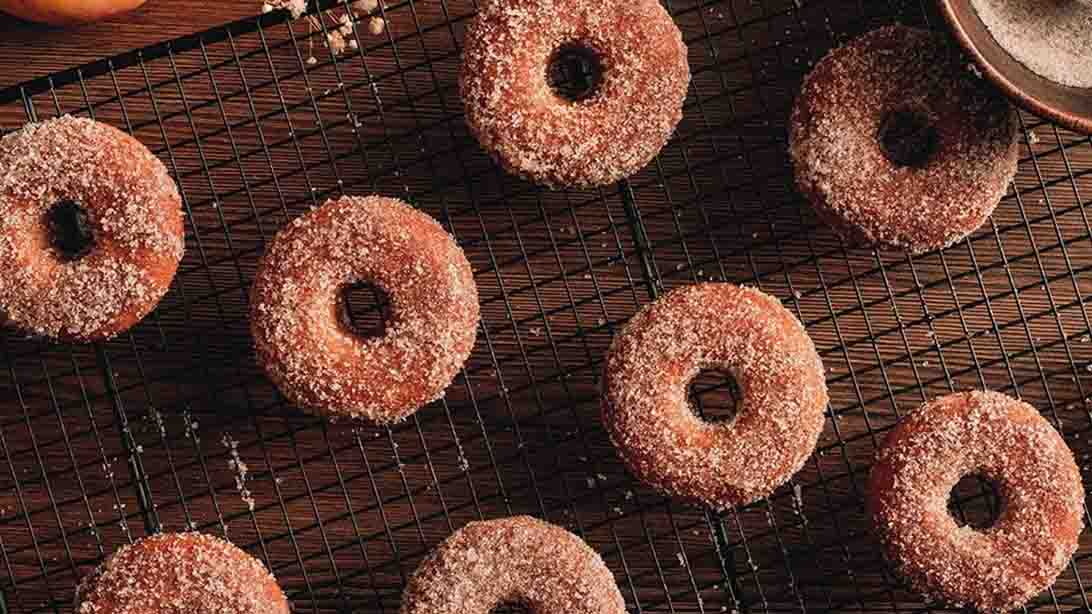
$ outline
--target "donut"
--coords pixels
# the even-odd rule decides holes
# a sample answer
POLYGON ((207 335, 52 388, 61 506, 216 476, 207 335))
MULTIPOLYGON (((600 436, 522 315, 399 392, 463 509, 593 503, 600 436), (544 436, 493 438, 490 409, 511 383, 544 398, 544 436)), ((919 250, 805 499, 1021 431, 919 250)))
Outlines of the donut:
POLYGON ((577 536, 557 526, 526 516, 519 516, 495 520, 472 522, 459 529, 423 560, 410 579, 403 595, 400 614, 488 614, 499 606, 520 604, 536 614, 625 614, 625 604, 612 574, 599 555, 577 536))
POLYGON ((927 403, 896 425, 879 450, 869 477, 867 507, 887 558, 911 587, 932 599, 939 599, 957 607, 970 606, 986 612, 1014 610, 1051 585, 1075 552, 1082 527, 1083 486, 1074 458, 1059 433, 1030 405, 999 393, 974 391, 950 394, 927 403), (991 527, 981 530, 957 524, 947 509, 948 496, 961 477, 978 474, 995 483, 1000 501, 1000 515, 991 527))
POLYGON ((89 342, 108 339, 126 331, 154 309, 171 284, 185 249, 180 195, 162 163, 136 139, 110 126, 87 119, 64 116, 40 123, 32 123, 0 139, 0 320, 27 334, 56 340, 89 342))
POLYGON ((896 248, 918 253, 946 247, 980 227, 996 207, 1016 172, 1018 147, 1017 114, 1011 105, 990 85, 973 74, 956 46, 940 35, 902 25, 877 29, 827 54, 806 77, 790 118, 790 151, 797 188, 824 221, 850 242, 896 248))
POLYGON ((769 494, 801 468, 814 449, 823 426, 828 399, 822 362, 803 326, 778 300, 758 290, 724 283, 707 283, 676 288, 639 311, 612 342, 605 364, 602 422, 624 463, 638 479, 671 496, 717 508, 745 505, 769 494), (688 397, 688 385, 704 368, 730 372, 743 392, 734 419, 717 423, 704 422, 693 412, 688 397))
POLYGON ((285 596, 275 579, 261 562, 227 541, 200 533, 166 533, 147 537, 117 551, 95 572, 84 579, 77 591, 77 613, 82 614, 289 614, 290 610, 285 596))
POLYGON ((491 0, 485 3, 466 35, 460 75, 460 88, 467 124, 484 149, 507 171, 551 188, 602 186, 632 175, 650 162, 667 142, 681 118, 690 78, 687 51, 677 26, 657 0, 605 0, 593 2, 565 2, 561 0, 491 0), (551 85, 550 66, 562 60, 582 64, 591 73, 589 90, 572 100, 558 93, 551 85))
POLYGON ((474 344, 479 320, 478 296, 470 264, 451 236, 432 218, 397 199, 372 196, 334 199, 298 218, 278 232, 259 265, 251 294, 250 320, 258 361, 286 398, 301 409, 329 417, 363 418, 379 424, 390 424, 406 418, 424 404, 439 398, 467 359, 474 344), (342 311, 341 291, 359 282, 371 282, 389 296, 390 310, 382 334, 364 337, 354 332, 342 311))

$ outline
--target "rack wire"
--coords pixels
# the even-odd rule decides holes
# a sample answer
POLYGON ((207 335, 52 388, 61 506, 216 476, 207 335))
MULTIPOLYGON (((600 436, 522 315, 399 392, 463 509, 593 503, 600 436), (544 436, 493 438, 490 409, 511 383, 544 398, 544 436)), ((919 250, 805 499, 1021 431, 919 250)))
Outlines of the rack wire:
MULTIPOLYGON (((803 75, 831 46, 893 20, 934 28, 941 24, 926 2, 843 0, 672 0, 667 4, 689 44, 693 81, 678 134, 653 164, 629 181, 597 191, 547 192, 505 175, 482 153, 462 122, 456 84, 460 44, 476 0, 396 0, 382 10, 389 26, 382 35, 355 34, 360 50, 334 57, 321 43, 324 31, 307 32, 278 11, 0 90, 0 132, 62 113, 92 116, 132 132, 164 160, 182 189, 187 225, 187 252, 174 286, 156 312, 124 337, 94 346, 56 345, 0 333, 5 369, 0 390, 0 612, 69 612, 77 580, 118 547, 155 530, 196 529, 226 536, 268 563, 300 612, 395 612, 406 577, 432 547, 466 521, 526 512, 573 529, 604 555, 632 612, 917 611, 930 608, 886 571, 863 514, 862 491, 873 451, 900 415, 927 398, 961 388, 988 387, 1023 396, 1058 426, 1088 476, 1092 359, 1090 320, 1092 142, 1026 115, 1019 174, 991 221, 973 236, 945 251, 916 257, 847 247, 816 219, 793 190, 786 152, 786 117, 803 75), (284 222, 333 195, 372 192, 401 196, 441 220, 467 250, 480 290, 483 320, 474 354, 444 398, 392 429, 316 420, 286 405, 255 366, 246 321, 247 291, 262 249, 284 222), (669 288, 701 279, 754 284, 779 298, 805 322, 828 368, 831 404, 818 451, 792 482, 753 506, 715 513, 668 501, 635 482, 619 463, 598 421, 598 376, 610 338, 638 308, 669 288)), ((1088 539, 1055 586, 1028 606, 1035 611, 1088 611, 1088 539)), ((997 504, 980 482, 959 484, 952 503, 956 516, 977 523, 997 504)), ((714 374, 695 383, 692 396, 711 419, 731 411, 730 385, 714 374)), ((368 295, 355 293, 353 311, 366 319, 368 295)))

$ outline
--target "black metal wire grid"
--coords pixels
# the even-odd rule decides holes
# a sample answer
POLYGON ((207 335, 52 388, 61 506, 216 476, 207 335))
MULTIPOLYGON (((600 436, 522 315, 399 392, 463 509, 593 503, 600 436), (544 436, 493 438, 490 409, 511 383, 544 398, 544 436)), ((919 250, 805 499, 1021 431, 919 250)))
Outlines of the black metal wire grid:
MULTIPOLYGON (((633 612, 878 611, 930 609, 886 572, 863 514, 861 493, 873 451, 900 413, 949 390, 986 386, 1021 395, 1057 424, 1086 472, 1092 327, 1086 311, 1092 244, 1085 197, 1092 189, 1092 142, 1026 116, 1020 174, 992 220, 971 238, 941 253, 918 257, 848 248, 819 224, 793 191, 785 149, 785 119, 802 75, 828 48, 892 20, 939 27, 929 7, 917 2, 676 0, 667 6, 685 34, 694 78, 679 133, 649 169, 609 190, 549 193, 502 174, 463 127, 455 83, 463 31, 476 10, 473 0, 403 1, 382 9, 389 26, 382 35, 354 34, 360 50, 336 57, 321 44, 323 36, 275 12, 0 91, 0 132, 63 112, 91 116, 129 130, 160 155, 178 180, 187 213, 187 255, 171 292, 152 316, 121 339, 93 346, 62 346, 0 334, 5 364, 0 421, 0 610, 16 612, 69 611, 76 581, 116 548, 152 531, 195 529, 225 535, 268 563, 300 611, 395 611, 407 575, 433 546, 466 521, 527 512, 573 529, 604 556, 633 612), (475 353, 444 399, 392 430, 315 420, 285 405, 254 364, 246 322, 247 290, 264 244, 287 219, 342 192, 399 195, 440 219, 458 238, 474 265, 484 316, 475 353), (641 306, 669 287, 707 278, 754 284, 779 297, 805 322, 827 365, 832 402, 818 452, 793 482, 753 506, 717 514, 669 502, 634 481, 617 461, 598 421, 598 374, 611 335, 641 306)), ((1033 610, 1088 611, 1089 548, 1083 547, 1053 589, 1033 602, 1033 610)), ((996 505, 984 485, 969 480, 958 486, 952 502, 957 516, 976 523, 996 505)), ((694 385, 694 398, 710 418, 732 403, 725 381, 711 374, 694 385)), ((366 294, 353 293, 350 306, 359 319, 369 319, 366 294)))

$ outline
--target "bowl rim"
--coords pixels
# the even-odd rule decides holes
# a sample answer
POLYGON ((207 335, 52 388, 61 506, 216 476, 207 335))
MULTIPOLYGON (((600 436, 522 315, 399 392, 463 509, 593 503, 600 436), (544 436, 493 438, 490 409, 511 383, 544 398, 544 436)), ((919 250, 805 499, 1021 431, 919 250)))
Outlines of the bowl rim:
POLYGON ((938 0, 939 8, 951 31, 961 46, 988 79, 998 87, 1018 105, 1035 114, 1069 129, 1088 135, 1092 135, 1092 115, 1082 115, 1064 111, 1033 96, 1020 87, 1004 73, 987 60, 980 51, 953 7, 958 0, 938 0))

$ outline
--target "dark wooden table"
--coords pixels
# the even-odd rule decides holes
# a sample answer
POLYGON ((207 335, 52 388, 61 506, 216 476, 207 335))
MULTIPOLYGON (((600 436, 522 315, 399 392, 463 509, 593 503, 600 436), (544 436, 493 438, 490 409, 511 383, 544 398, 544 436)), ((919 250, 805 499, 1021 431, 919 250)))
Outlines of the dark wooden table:
POLYGON ((147 4, 134 12, 97 23, 65 28, 58 28, 28 23, 0 13, 0 89, 31 78, 121 52, 200 31, 216 25, 260 12, 262 0, 150 0, 147 4))
MULTIPOLYGON (((364 53, 331 60, 318 43, 269 16, 265 29, 209 36, 205 44, 63 83, 0 104, 0 131, 67 111, 128 128, 168 164, 186 198, 187 253, 174 285, 155 313, 127 335, 95 347, 41 343, 0 329, 0 606, 0 613, 69 612, 72 586, 114 549, 156 528, 223 534, 269 563, 300 613, 393 613, 408 574, 434 545, 468 520, 528 512, 581 532, 615 573, 631 613, 838 611, 883 612, 923 605, 885 573, 861 503, 869 464, 886 431, 924 399, 958 389, 988 387, 1024 397, 1058 426, 1086 472, 1092 449, 1092 312, 1092 145, 1025 114, 1019 173, 990 222, 963 243, 923 257, 845 246, 795 192, 785 144, 786 118, 807 67, 844 39, 882 23, 936 24, 917 1, 667 0, 689 46, 693 79, 682 124, 657 161, 624 183, 597 191, 545 192, 499 171, 464 127, 458 95, 459 44, 477 0, 389 0, 390 34, 364 39, 364 53), (444 398, 392 430, 313 419, 282 402, 253 359, 246 294, 265 243, 286 221, 339 192, 401 195, 446 224, 463 246, 475 270, 484 319, 474 353, 444 398), (805 323, 827 368, 831 407, 818 450, 791 485, 745 509, 713 513, 666 500, 636 482, 620 463, 599 421, 599 373, 613 333, 661 290, 708 279, 752 284, 777 297, 805 323)), ((55 70, 260 12, 260 0, 153 0, 140 12, 102 24, 62 32, 5 20, 0 27, 0 88, 55 70)), ((1062 612, 1085 606, 1092 575, 1092 538, 1085 536, 1079 557, 1054 588, 1062 612)), ((978 485, 969 480, 965 510, 988 510, 978 485)), ((699 395, 704 405, 732 403, 721 390, 699 395)), ((1035 602, 1036 611, 1055 611, 1051 596, 1035 602)))

